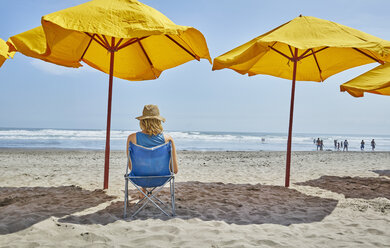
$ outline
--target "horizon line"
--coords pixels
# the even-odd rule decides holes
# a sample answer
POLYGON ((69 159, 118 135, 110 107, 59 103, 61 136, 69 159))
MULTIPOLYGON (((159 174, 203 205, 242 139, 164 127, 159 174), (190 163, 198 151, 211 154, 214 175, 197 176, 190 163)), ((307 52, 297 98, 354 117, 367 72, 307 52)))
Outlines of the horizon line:
MULTIPOLYGON (((251 133, 258 134, 263 133, 286 134, 287 136, 287 131, 283 132, 279 131, 217 131, 209 130, 205 131, 195 130, 165 130, 163 131, 170 132, 189 132, 212 133, 244 133, 248 134, 251 133)), ((48 127, 0 127, 0 131, 2 129, 9 129, 18 130, 16 129, 25 130, 42 130, 46 129, 61 130, 71 130, 98 131, 104 131, 107 129, 89 128, 68 128, 48 127)), ((375 133, 346 133, 340 134, 342 133, 316 132, 293 132, 293 134, 302 134, 307 135, 314 134, 319 135, 317 134, 328 135, 340 135, 338 136, 347 135, 352 135, 354 136, 363 135, 367 136, 372 135, 390 136, 390 133, 379 134, 379 133, 373 134, 375 133)), ((132 131, 134 130, 128 129, 111 129, 111 131, 132 131)))

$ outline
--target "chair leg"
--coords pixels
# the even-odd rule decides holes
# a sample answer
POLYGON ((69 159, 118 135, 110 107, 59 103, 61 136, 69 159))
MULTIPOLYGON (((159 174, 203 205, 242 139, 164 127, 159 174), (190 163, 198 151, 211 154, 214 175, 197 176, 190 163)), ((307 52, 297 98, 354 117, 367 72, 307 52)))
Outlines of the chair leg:
POLYGON ((169 214, 168 214, 157 204, 152 200, 152 197, 158 200, 160 200, 151 194, 152 193, 151 191, 147 191, 147 194, 144 194, 145 196, 141 201, 145 199, 149 201, 144 202, 144 204, 140 207, 137 210, 131 217, 132 218, 138 214, 149 202, 153 204, 156 207, 162 212, 169 217, 169 214), (152 196, 149 196, 150 195, 152 196))
POLYGON ((155 197, 152 193, 150 196, 150 198, 153 198, 154 199, 163 205, 165 207, 167 207, 164 202, 162 202, 159 198, 155 197))
POLYGON ((165 211, 157 204, 152 200, 150 200, 152 199, 148 197, 148 200, 154 205, 162 212, 167 216, 169 217, 170 215, 165 211))
MULTIPOLYGON (((134 217, 147 205, 148 201, 145 201, 143 205, 136 210, 137 211, 133 213, 131 217, 132 219, 134 217)), ((143 199, 147 199, 145 198, 147 197, 143 198, 143 199)))
POLYGON ((157 187, 152 188, 150 191, 148 189, 146 195, 141 189, 141 188, 128 178, 127 178, 135 187, 140 193, 144 195, 144 198, 143 198, 134 205, 133 208, 135 208, 139 205, 145 200, 145 202, 134 212, 130 218, 132 218, 136 216, 149 202, 151 203, 163 213, 169 217, 175 215, 174 196, 174 185, 172 181, 173 177, 172 177, 168 180, 161 186, 157 189, 156 190, 157 187), (168 214, 162 207, 168 208, 169 211, 169 207, 167 206, 158 198, 156 196, 164 187, 169 181, 170 183, 171 196, 172 206, 172 214, 168 214), (163 205, 162 206, 161 208, 157 203, 157 202, 163 205), (153 191, 156 189, 154 193, 153 191))
POLYGON ((177 215, 175 213, 175 194, 174 181, 174 177, 172 177, 170 187, 171 192, 171 196, 172 212, 172 216, 173 216, 177 215))
POLYGON ((127 214, 128 197, 128 180, 129 179, 125 178, 125 189, 124 204, 124 209, 123 218, 126 218, 127 214))

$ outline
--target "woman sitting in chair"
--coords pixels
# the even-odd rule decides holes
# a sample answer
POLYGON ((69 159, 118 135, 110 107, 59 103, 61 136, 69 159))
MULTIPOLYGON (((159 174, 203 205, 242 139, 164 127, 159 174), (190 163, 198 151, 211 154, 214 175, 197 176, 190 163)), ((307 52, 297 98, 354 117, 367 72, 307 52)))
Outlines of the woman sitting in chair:
POLYGON ((140 120, 140 127, 142 131, 130 134, 127 140, 127 155, 129 155, 129 143, 131 143, 150 148, 166 143, 170 141, 172 149, 172 168, 175 175, 178 171, 178 167, 177 162, 175 145, 173 139, 169 135, 163 134, 163 128, 161 122, 165 122, 165 118, 161 117, 159 111, 158 106, 154 105, 145 105, 144 107, 142 116, 136 117, 136 119, 140 120))

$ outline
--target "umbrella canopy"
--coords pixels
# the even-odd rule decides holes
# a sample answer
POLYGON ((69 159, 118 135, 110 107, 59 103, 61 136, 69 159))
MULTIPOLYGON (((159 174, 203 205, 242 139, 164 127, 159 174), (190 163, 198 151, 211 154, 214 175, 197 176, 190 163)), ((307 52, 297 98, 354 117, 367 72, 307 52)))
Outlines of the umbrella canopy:
POLYGON ((307 16, 300 16, 214 59, 213 70, 228 68, 232 69, 241 74, 247 74, 251 76, 259 74, 271 75, 287 79, 293 79, 293 64, 291 60, 294 56, 294 48, 298 49, 298 69, 296 73, 296 80, 301 81, 311 81, 320 82, 333 75, 350 68, 370 63, 390 60, 390 42, 349 27, 329 21, 307 16))
POLYGON ((110 70, 110 54, 106 52, 111 49, 115 51, 115 65, 113 73, 115 77, 130 80, 146 80, 158 78, 163 71, 195 59, 205 58, 211 60, 204 36, 197 30, 191 27, 177 25, 155 9, 134 0, 95 0, 77 6, 59 11, 42 17, 42 26, 14 36, 9 39, 10 43, 14 45, 15 50, 28 56, 37 58, 60 65, 71 67, 80 67, 82 61, 95 68, 108 74, 110 70))
POLYGON ((344 70, 368 63, 390 61, 390 42, 343 25, 313 17, 300 16, 244 44, 214 59, 213 70, 228 68, 242 74, 247 74, 251 76, 259 74, 265 74, 292 80, 292 86, 288 140, 287 144, 286 177, 285 186, 289 186, 291 152, 291 141, 295 88, 295 80, 321 82, 333 75, 344 70))
POLYGON ((390 95, 390 63, 386 63, 377 67, 341 85, 340 86, 340 91, 347 91, 351 95, 355 97, 363 97, 365 92, 367 92, 382 95, 390 95))
POLYGON ((9 47, 4 40, 0 39, 0 68, 5 61, 7 59, 13 56, 14 53, 10 53, 9 51, 9 47))
POLYGON ((10 38, 9 43, 13 49, 26 55, 60 65, 71 67, 80 67, 82 61, 94 68, 109 74, 109 84, 106 139, 104 189, 108 188, 111 112, 113 76, 129 80, 148 80, 158 78, 163 70, 169 69, 195 59, 200 61, 200 58, 211 60, 205 39, 201 32, 192 27, 176 25, 165 16, 156 10, 135 0, 95 0, 53 13, 42 17, 41 26, 10 38))
POLYGON ((7 42, 9 47, 11 51, 19 52, 27 56, 39 59, 59 65, 77 68, 83 65, 78 61, 69 61, 63 58, 61 54, 57 52, 57 46, 55 49, 51 50, 47 48, 46 37, 42 26, 40 26, 35 28, 14 36, 10 37, 7 42))

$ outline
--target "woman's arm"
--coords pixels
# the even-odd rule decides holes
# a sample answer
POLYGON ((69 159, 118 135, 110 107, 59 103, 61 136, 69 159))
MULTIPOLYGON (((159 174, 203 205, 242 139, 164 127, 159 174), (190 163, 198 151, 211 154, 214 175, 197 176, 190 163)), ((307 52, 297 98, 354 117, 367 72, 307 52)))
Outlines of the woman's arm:
MULTIPOLYGON (((129 160, 129 144, 130 142, 134 144, 136 144, 136 133, 132 133, 134 134, 131 134, 128 136, 126 148, 127 157, 129 160)), ((128 164, 130 170, 130 172, 132 168, 131 167, 131 163, 128 164)))
POLYGON ((172 147, 172 162, 173 168, 172 168, 174 173, 177 174, 178 172, 178 167, 176 151, 175 144, 171 136, 167 135, 164 134, 164 137, 166 142, 171 141, 172 147))

